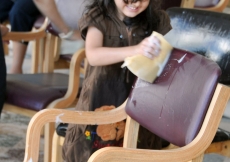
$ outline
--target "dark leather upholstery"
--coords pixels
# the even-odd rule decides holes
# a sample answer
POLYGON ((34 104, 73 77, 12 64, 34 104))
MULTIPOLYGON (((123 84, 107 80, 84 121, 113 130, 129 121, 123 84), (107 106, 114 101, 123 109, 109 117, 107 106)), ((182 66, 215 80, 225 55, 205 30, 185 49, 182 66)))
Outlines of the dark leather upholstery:
POLYGON ((51 73, 49 74, 22 74, 24 75, 16 74, 11 74, 7 75, 7 94, 6 102, 15 105, 29 109, 37 111, 41 110, 47 107, 49 103, 54 100, 63 97, 67 91, 69 76, 65 74, 51 73))
POLYGON ((134 85, 126 106, 126 113, 143 126, 164 139, 178 146, 184 146, 192 141, 199 131, 212 96, 216 87, 218 79, 221 73, 219 66, 215 62, 200 55, 194 54, 183 50, 175 49, 172 52, 169 60, 161 75, 152 84, 139 79, 138 78, 134 85))
POLYGON ((222 74, 219 82, 226 84, 230 84, 230 41, 230 15, 228 14, 207 11, 201 10, 190 9, 178 8, 171 8, 167 10, 171 20, 172 29, 165 37, 167 41, 175 47, 192 51, 205 56, 215 61, 220 67, 222 71, 222 74))

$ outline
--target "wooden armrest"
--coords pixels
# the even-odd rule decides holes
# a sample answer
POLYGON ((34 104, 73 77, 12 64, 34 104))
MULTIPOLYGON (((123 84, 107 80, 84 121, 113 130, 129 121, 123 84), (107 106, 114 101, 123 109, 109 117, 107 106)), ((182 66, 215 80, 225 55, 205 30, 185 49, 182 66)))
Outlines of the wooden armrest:
POLYGON ((107 111, 97 111, 99 112, 91 111, 75 111, 56 109, 47 109, 40 111, 34 115, 30 122, 27 130, 26 145, 26 150, 25 155, 24 162, 33 161, 35 162, 38 161, 39 146, 40 138, 40 132, 44 125, 50 122, 54 122, 58 123, 61 122, 65 123, 84 124, 90 125, 101 124, 108 124, 113 123, 124 120, 127 116, 124 109, 127 101, 125 101, 122 105, 115 109, 107 111))
POLYGON ((86 56, 85 55, 85 49, 80 49, 74 54, 73 55, 71 59, 70 65, 69 76, 69 80, 67 93, 65 94, 64 98, 62 98, 58 100, 55 101, 57 102, 53 102, 47 107, 51 108, 55 107, 56 108, 65 108, 71 105, 76 98, 77 95, 79 90, 80 80, 80 74, 81 64, 83 60, 84 60, 86 56))
POLYGON ((2 40, 9 41, 7 40, 18 41, 29 41, 39 39, 45 37, 46 33, 45 31, 48 24, 48 19, 46 18, 43 24, 39 29, 35 31, 23 32, 10 32, 6 34, 6 35, 2 37, 4 39, 2 40))
POLYGON ((183 147, 177 148, 170 150, 155 150, 139 149, 112 147, 107 147, 100 149, 94 153, 93 153, 88 162, 101 162, 105 161, 114 162, 120 161, 118 162, 136 162, 143 161, 141 162, 157 161, 166 162, 170 161, 177 162, 185 162, 200 156, 207 148, 211 143, 218 127, 225 108, 230 96, 230 88, 219 83, 214 94, 210 105, 199 133, 193 141, 187 145, 183 147))

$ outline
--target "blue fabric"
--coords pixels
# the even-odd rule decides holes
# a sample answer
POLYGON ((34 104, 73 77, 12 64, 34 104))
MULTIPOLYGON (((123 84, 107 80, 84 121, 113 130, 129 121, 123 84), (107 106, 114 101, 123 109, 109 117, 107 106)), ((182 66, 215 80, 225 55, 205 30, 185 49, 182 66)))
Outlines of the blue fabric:
MULTIPOLYGON (((9 21, 11 25, 11 31, 20 32, 24 32, 31 31, 34 23, 37 18, 40 14, 39 10, 38 10, 33 1, 34 0, 18 0, 14 1, 8 0, 0 0, 0 23, 5 22, 3 21, 9 20, 9 21)), ((27 42, 22 42, 27 45, 29 43, 27 42)))
POLYGON ((31 31, 32 28, 35 21, 40 14, 39 10, 38 10, 33 1, 34 0, 18 0, 14 2, 9 0, 0 0, 0 22, 2 22, 8 19, 10 21, 11 27, 11 31, 31 31))

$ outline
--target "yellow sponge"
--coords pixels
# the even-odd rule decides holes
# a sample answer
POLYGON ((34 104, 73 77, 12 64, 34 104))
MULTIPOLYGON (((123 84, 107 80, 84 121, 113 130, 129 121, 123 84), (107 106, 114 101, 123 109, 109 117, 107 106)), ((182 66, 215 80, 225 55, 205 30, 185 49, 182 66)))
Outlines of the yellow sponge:
POLYGON ((153 32, 152 35, 156 37, 160 40, 161 44, 161 50, 159 55, 153 59, 152 60, 148 58, 143 55, 136 55, 131 57, 127 57, 124 61, 123 65, 121 66, 122 68, 126 66, 132 73, 141 79, 151 83, 155 80, 155 78, 161 74, 167 62, 173 48, 164 38, 162 35, 156 32, 153 32))

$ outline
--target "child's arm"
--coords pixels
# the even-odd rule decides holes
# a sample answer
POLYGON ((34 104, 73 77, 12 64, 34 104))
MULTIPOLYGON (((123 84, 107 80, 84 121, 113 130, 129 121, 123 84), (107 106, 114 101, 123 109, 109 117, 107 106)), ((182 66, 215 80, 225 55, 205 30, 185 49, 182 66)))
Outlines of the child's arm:
POLYGON ((140 43, 138 45, 125 47, 103 47, 103 35, 100 30, 99 30, 95 27, 89 27, 87 33, 86 38, 86 42, 85 46, 86 50, 86 55, 90 65, 93 66, 101 66, 108 65, 124 61, 125 58, 139 54, 142 54, 151 59, 152 59, 159 54, 160 48, 160 43, 158 39, 150 36, 146 38, 140 43))

